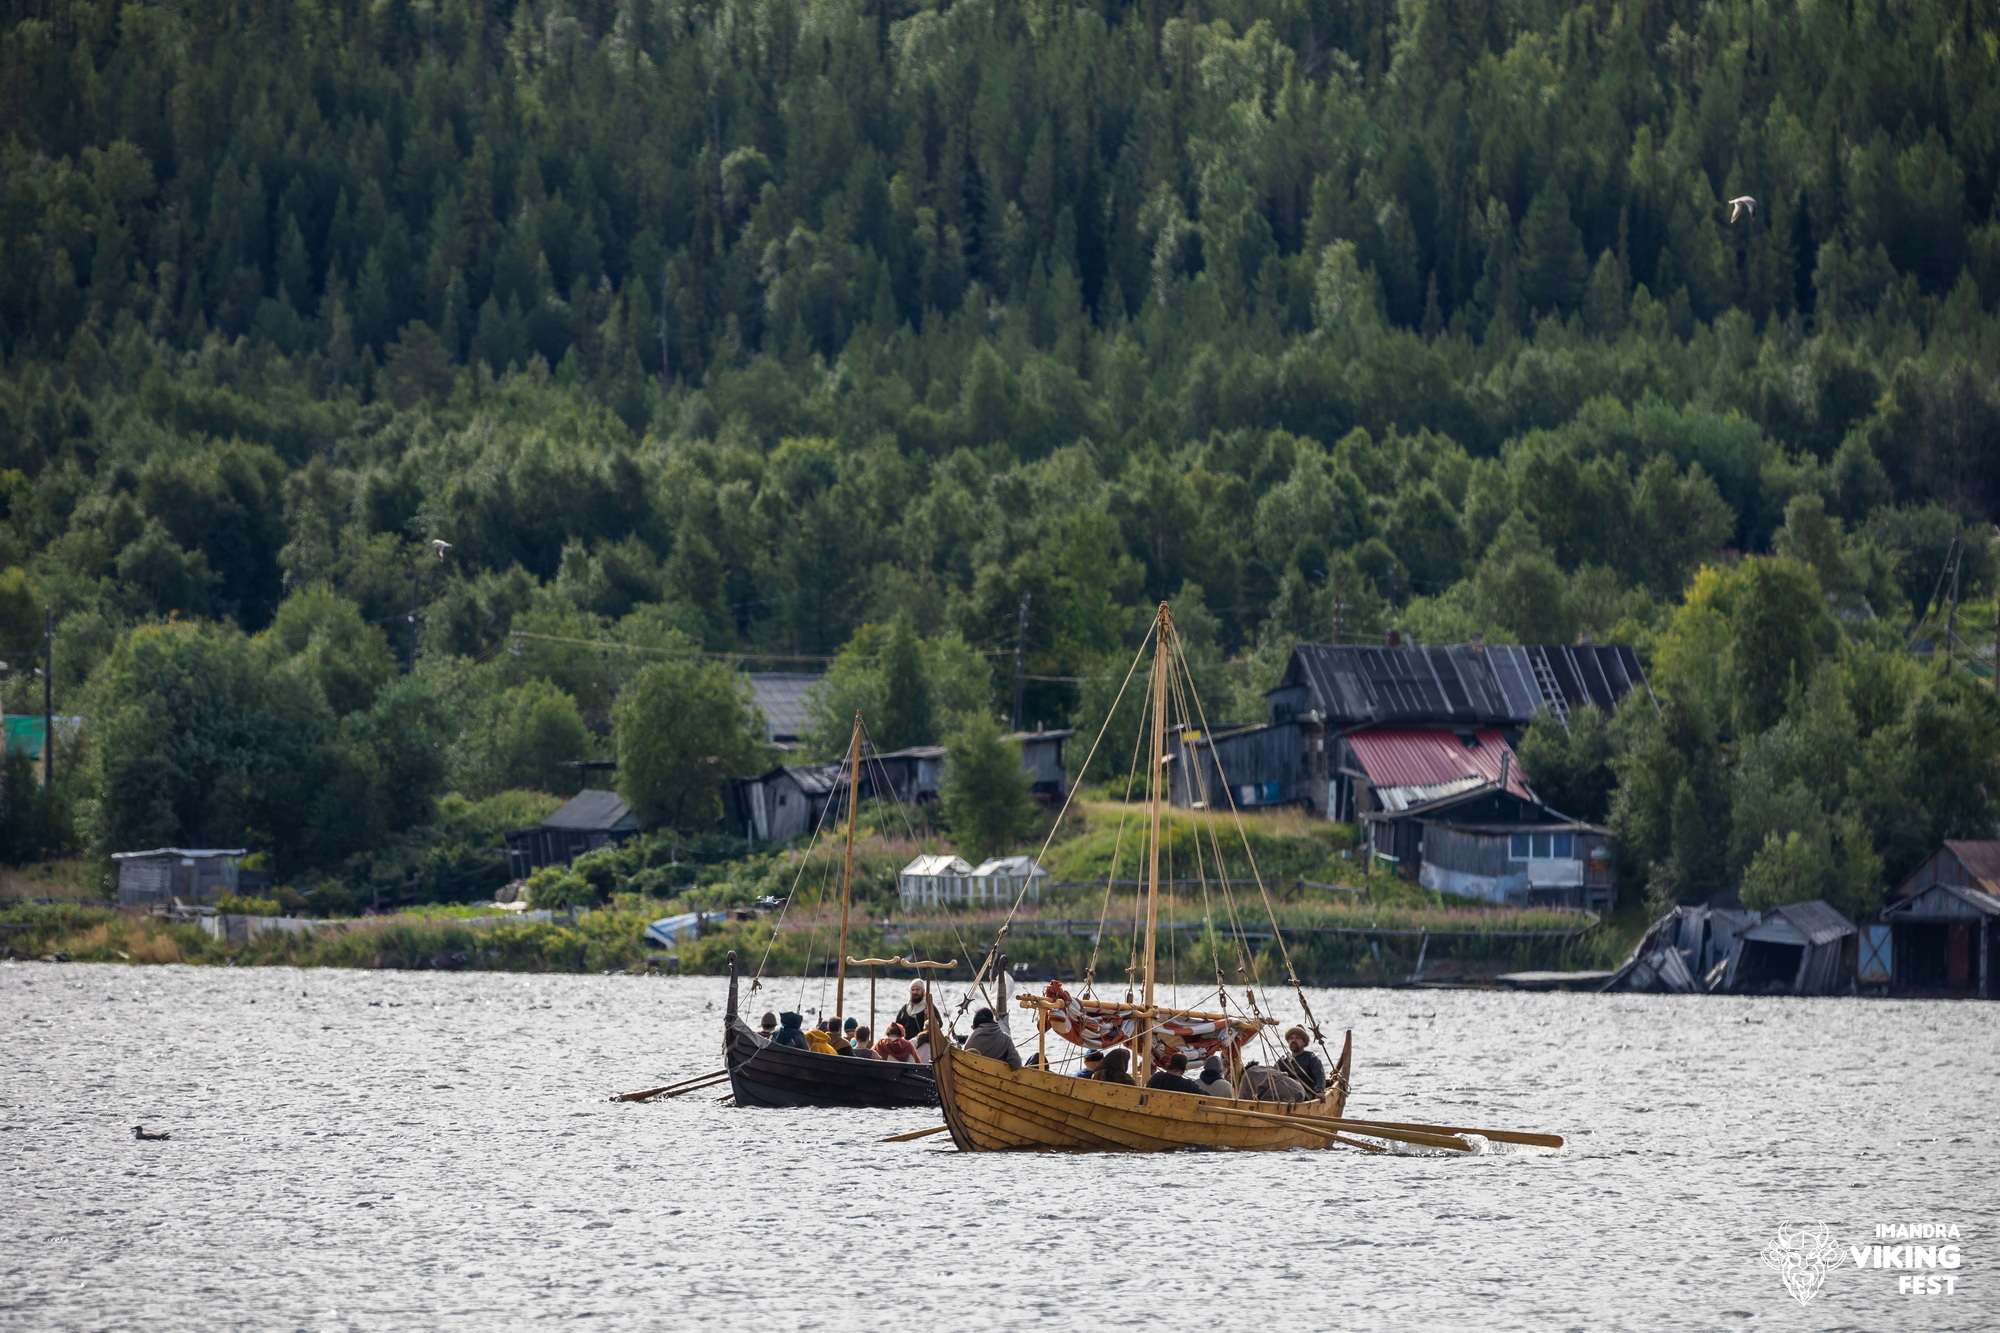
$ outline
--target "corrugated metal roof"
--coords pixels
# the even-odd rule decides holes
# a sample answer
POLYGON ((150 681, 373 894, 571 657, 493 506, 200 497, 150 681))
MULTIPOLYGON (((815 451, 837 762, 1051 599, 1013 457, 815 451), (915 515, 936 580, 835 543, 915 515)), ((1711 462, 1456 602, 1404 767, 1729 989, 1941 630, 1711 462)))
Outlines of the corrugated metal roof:
POLYGON ((763 712, 771 740, 799 740, 805 735, 810 723, 807 708, 807 694, 821 679, 820 675, 808 673, 747 673, 756 703, 763 712))
POLYGON ((542 827, 583 831, 609 832, 628 821, 637 826, 631 810, 613 791, 587 789, 579 793, 542 822, 542 827))
POLYGON ((825 795, 844 785, 843 766, 836 763, 810 766, 781 766, 781 771, 790 777, 807 795, 825 795))
POLYGON ((970 875, 974 867, 955 855, 925 855, 914 858, 899 874, 923 877, 942 875, 970 875))
POLYGON ((114 853, 111 858, 115 860, 167 857, 201 859, 220 857, 239 857, 246 854, 246 848, 226 849, 200 849, 158 848, 149 850, 114 853))
POLYGON ((1433 728, 1375 727, 1354 732, 1344 737, 1379 797, 1386 788, 1412 795, 1404 807, 1416 805, 1499 782, 1504 756, 1507 770, 1507 791, 1528 801, 1535 799, 1525 780, 1520 763, 1498 731, 1490 728, 1457 731, 1433 728), (1463 738, 1477 742, 1469 747, 1463 738))
POLYGON ((1296 645, 1277 691, 1304 685, 1309 706, 1334 723, 1415 721, 1525 725, 1545 703, 1564 712, 1592 704, 1609 713, 1626 693, 1645 682, 1635 653, 1628 645, 1575 645, 1400 647, 1303 643, 1296 645))
POLYGON ((1980 888, 1990 895, 2000 895, 2000 841, 1946 840, 1944 846, 1954 855, 1980 888))

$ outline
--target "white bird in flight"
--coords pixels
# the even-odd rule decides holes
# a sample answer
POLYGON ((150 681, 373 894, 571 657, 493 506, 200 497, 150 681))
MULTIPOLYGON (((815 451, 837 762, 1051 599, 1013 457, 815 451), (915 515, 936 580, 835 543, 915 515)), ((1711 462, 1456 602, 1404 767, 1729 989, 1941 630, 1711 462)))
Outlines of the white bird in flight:
POLYGON ((452 544, 441 539, 432 539, 431 543, 440 561, 445 560, 445 553, 452 548, 452 544))
POLYGON ((1733 224, 1741 217, 1748 217, 1754 220, 1758 205, 1756 200, 1752 196, 1745 195, 1727 201, 1731 210, 1728 222, 1733 224))

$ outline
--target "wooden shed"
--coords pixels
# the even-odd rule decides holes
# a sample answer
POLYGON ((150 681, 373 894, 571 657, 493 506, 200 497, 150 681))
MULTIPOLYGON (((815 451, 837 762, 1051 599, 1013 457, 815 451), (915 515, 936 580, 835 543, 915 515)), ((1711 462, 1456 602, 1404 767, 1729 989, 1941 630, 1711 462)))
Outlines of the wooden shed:
POLYGON ((245 849, 196 849, 162 848, 112 854, 118 873, 118 898, 121 907, 146 906, 178 898, 184 904, 205 904, 236 893, 240 884, 237 859, 245 855, 245 849))
POLYGON ((1996 978, 1995 946, 2000 942, 2000 841, 1951 840, 1944 843, 1899 886, 1881 917, 1890 934, 1889 989, 1895 995, 1952 998, 2000 998, 2000 978, 1996 978))
POLYGON ((539 825, 525 829, 510 830, 505 833, 510 877, 521 880, 540 867, 568 864, 586 852, 620 843, 640 831, 639 818, 614 792, 588 788, 572 798, 539 825))
POLYGON ((1821 899, 1781 906, 1764 914, 1760 922, 1741 934, 1739 947, 1724 979, 1724 988, 1734 992, 1828 995, 1840 980, 1848 940, 1857 936, 1854 924, 1821 899))
POLYGON ((1014 732, 1011 739, 1020 747, 1023 765, 1030 774, 1033 798, 1046 804, 1060 802, 1066 789, 1066 776, 1063 759, 1064 743, 1076 734, 1073 729, 1014 732))

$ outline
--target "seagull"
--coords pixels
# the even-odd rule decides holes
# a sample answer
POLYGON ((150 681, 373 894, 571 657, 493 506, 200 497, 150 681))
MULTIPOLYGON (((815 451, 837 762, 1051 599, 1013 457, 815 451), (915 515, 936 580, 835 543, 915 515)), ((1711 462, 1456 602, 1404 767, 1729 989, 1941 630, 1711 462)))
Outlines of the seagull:
POLYGON ((161 1141, 170 1139, 170 1132, 147 1132, 142 1125, 134 1125, 133 1130, 135 1139, 141 1141, 161 1141))
POLYGON ((441 539, 432 539, 431 544, 441 562, 445 557, 445 553, 452 548, 452 544, 441 539))
POLYGON ((1741 217, 1750 217, 1753 221, 1759 204, 1752 196, 1745 195, 1727 201, 1731 210, 1728 222, 1733 224, 1741 217))

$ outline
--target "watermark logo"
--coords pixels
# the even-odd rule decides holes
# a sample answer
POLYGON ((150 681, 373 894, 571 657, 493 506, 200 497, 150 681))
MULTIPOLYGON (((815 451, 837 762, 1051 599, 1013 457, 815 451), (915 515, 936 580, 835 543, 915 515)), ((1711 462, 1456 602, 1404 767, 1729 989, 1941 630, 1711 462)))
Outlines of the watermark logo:
POLYGON ((1829 1262, 1837 1257, 1838 1247, 1827 1224, 1816 1221, 1783 1223, 1777 1228, 1775 1243, 1764 1251, 1763 1260, 1767 1267, 1780 1273, 1787 1289, 1803 1306, 1820 1293, 1825 1281, 1829 1262))

